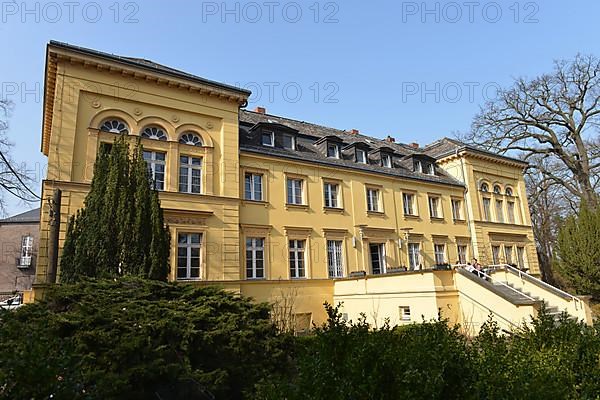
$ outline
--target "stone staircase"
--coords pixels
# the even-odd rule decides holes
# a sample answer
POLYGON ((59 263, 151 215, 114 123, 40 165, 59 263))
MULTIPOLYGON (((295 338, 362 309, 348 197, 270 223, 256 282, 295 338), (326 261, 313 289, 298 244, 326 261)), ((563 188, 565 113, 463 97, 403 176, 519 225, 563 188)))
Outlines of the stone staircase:
MULTIPOLYGON (((514 289, 515 291, 509 289, 504 287, 506 291, 509 291, 513 293, 513 298, 518 298, 517 292, 521 294, 521 297, 534 299, 537 302, 543 304, 547 314, 551 316, 557 321, 564 311, 559 310, 558 306, 552 306, 545 300, 541 298, 519 288, 515 287, 515 285, 509 282, 504 282, 504 284, 514 289)), ((503 286, 497 283, 496 285, 503 286)))

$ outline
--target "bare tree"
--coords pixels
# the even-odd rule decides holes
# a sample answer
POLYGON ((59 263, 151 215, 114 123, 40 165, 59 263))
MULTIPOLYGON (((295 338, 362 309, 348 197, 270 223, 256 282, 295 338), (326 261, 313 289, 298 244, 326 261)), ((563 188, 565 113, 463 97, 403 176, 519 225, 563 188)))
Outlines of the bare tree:
POLYGON ((18 166, 16 162, 10 157, 10 150, 12 146, 7 136, 9 111, 10 112, 12 108, 12 103, 6 100, 0 99, 0 213, 5 212, 6 202, 5 194, 9 194, 26 203, 38 201, 40 197, 30 189, 32 179, 27 175, 25 166, 18 166))
POLYGON ((512 88, 499 91, 497 97, 484 105, 474 119, 471 132, 461 138, 466 141, 500 153, 520 152, 526 160, 533 160, 532 167, 538 170, 542 178, 542 187, 559 186, 572 196, 575 202, 582 200, 593 206, 598 204, 598 187, 600 181, 600 140, 598 133, 600 118, 600 60, 593 56, 577 55, 573 61, 555 61, 554 72, 529 80, 522 78, 516 80, 512 88))

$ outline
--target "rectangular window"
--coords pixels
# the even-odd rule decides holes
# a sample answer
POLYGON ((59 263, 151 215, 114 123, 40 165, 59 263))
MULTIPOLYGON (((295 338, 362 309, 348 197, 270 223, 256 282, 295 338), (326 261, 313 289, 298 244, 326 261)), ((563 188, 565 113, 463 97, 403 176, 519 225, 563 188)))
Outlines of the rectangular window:
POLYGON ((262 135, 261 136, 261 141, 262 145, 272 147, 274 146, 274 133, 270 131, 263 131, 262 135))
POLYGON ((246 279, 260 279, 264 278, 264 238, 246 238, 246 279))
POLYGON ((504 246, 505 256, 505 263, 508 264, 512 264, 513 262, 513 246, 506 245, 504 246))
POLYGON ((507 204, 507 212, 508 222, 512 224, 516 223, 515 222, 515 203, 511 201, 508 201, 507 204))
POLYGON ((305 269, 305 240, 289 240, 289 250, 290 272, 290 278, 306 278, 305 269))
POLYGON ((324 201, 325 207, 332 208, 339 208, 338 194, 339 188, 339 184, 329 183, 324 183, 324 201))
POLYGON ((339 146, 336 144, 328 144, 327 147, 327 157, 335 158, 339 158, 339 146))
POLYGON ((299 205, 303 204, 303 198, 302 194, 303 188, 303 180, 301 179, 287 178, 287 200, 288 204, 295 204, 299 205))
POLYGON ((411 321, 411 314, 410 307, 408 306, 400 306, 399 308, 400 320, 403 321, 411 321))
POLYGON ((245 199, 248 200, 259 201, 263 201, 263 184, 262 182, 263 178, 263 174, 249 173, 245 173, 245 199))
POLYGON ((367 210, 369 211, 378 212, 380 211, 379 202, 379 189, 367 188, 366 194, 367 196, 367 210))
POLYGON ((452 199, 452 207, 453 219, 456 220, 463 220, 462 213, 462 201, 457 199, 452 199))
POLYGON ((444 264, 446 263, 445 244, 434 244, 435 262, 437 264, 444 264))
POLYGON ((197 194, 201 193, 201 179, 202 159, 198 157, 180 156, 179 191, 183 193, 192 193, 197 194))
POLYGON ((482 197, 483 212, 483 216, 485 221, 491 221, 491 200, 488 198, 484 197, 483 199, 482 197))
POLYGON ((525 251, 524 247, 517 247, 517 255, 518 267, 522 269, 523 269, 526 267, 525 256, 525 251))
POLYGON ((383 274, 386 272, 385 255, 385 247, 383 243, 379 243, 377 244, 371 244, 369 245, 371 260, 372 274, 383 274))
POLYGON ((147 164, 149 173, 151 177, 152 181, 152 187, 156 190, 164 190, 165 181, 165 177, 166 153, 161 152, 149 151, 143 150, 143 157, 147 164))
POLYGON ((435 168, 434 164, 427 164, 427 174, 430 175, 435 175, 435 168))
POLYGON ((441 217, 440 208, 440 198, 438 197, 429 197, 429 209, 431 218, 439 218, 441 217))
POLYGON ((295 150, 296 146, 295 141, 295 137, 291 135, 287 134, 283 134, 285 135, 282 135, 282 144, 285 149, 294 150, 295 150))
POLYGON ((416 215, 414 211, 414 195, 409 193, 403 193, 403 209, 404 215, 416 215))
POLYGON ((177 279, 182 280, 199 279, 200 277, 201 251, 202 233, 178 233, 177 279))
POLYGON ((31 266, 32 261, 33 249, 33 237, 29 235, 25 235, 27 236, 22 236, 21 249, 21 256, 19 262, 19 266, 23 267, 27 267, 31 266))
POLYGON ((388 154, 383 154, 382 157, 382 166, 389 168, 393 167, 392 166, 392 157, 388 154))
POLYGON ((466 264, 467 260, 467 246, 465 245, 457 245, 458 260, 459 264, 466 264))
POLYGON ((409 267, 410 270, 416 270, 420 269, 420 244, 418 243, 409 243, 408 245, 409 267))
POLYGON ((423 169, 421 161, 416 161, 414 165, 414 168, 415 172, 423 173, 423 169))
POLYGON ((496 200, 496 212, 497 222, 502 223, 504 223, 503 202, 502 200, 496 200))
POLYGON ((356 152, 356 160, 358 163, 367 164, 367 158, 366 151, 361 149, 357 149, 356 152))
POLYGON ((492 262, 494 265, 498 265, 499 264, 500 250, 500 246, 492 246, 492 262))
POLYGON ((328 270, 329 278, 339 278, 343 277, 343 269, 342 246, 342 240, 328 240, 327 243, 328 270))

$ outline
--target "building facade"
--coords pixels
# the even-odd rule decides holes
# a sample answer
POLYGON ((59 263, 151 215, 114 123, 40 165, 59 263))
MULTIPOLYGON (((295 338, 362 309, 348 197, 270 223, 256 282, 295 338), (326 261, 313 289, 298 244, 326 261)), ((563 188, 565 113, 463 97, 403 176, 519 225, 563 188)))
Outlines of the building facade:
MULTIPOLYGON (((321 322, 324 318, 322 303, 341 300, 335 290, 350 281, 430 273, 477 258, 484 264, 511 264, 536 275, 538 267, 523 178, 524 162, 473 148, 447 138, 426 146, 408 145, 366 136, 354 130, 344 131, 268 114, 265 109, 244 110, 250 92, 178 71, 146 60, 117 56, 56 42, 48 44, 41 151, 48 157, 48 174, 43 186, 43 199, 50 197, 55 187, 62 190, 60 241, 62 247, 68 217, 81 208, 92 177, 93 165, 100 146, 112 143, 119 134, 141 142, 172 235, 170 279, 198 284, 216 284, 262 301, 284 304, 298 321, 321 322)), ((42 206, 40 253, 37 282, 47 282, 48 204, 42 206)), ((441 286, 457 305, 458 291, 453 283, 441 286)), ((411 297, 416 303, 424 292, 437 293, 435 285, 411 297)), ((393 287, 395 291, 411 292, 409 287, 393 287)), ((360 304, 348 313, 360 312, 360 304)))
POLYGON ((4 219, 0 220, 0 242, 2 249, 2 256, 0 259, 0 293, 8 296, 16 292, 22 292, 31 290, 35 275, 39 241, 40 223, 40 209, 38 208, 4 219))

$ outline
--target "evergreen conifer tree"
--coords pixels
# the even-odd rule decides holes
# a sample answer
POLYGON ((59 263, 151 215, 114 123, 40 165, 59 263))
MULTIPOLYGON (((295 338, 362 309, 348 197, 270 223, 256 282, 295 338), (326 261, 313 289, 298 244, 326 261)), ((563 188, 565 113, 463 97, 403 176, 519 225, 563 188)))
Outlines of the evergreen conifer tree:
POLYGON ((101 149, 96 161, 90 190, 85 200, 83 209, 70 219, 60 265, 60 282, 73 282, 82 277, 112 277, 124 275, 131 275, 160 280, 166 280, 168 272, 169 246, 170 238, 168 229, 164 224, 163 214, 157 192, 151 189, 151 180, 140 143, 135 146, 132 156, 125 138, 121 137, 114 142, 110 152, 101 149))
POLYGON ((591 208, 583 204, 578 215, 569 216, 559 231, 557 247, 557 265, 562 273, 578 292, 585 294, 590 294, 597 299, 600 299, 600 207, 591 208))

